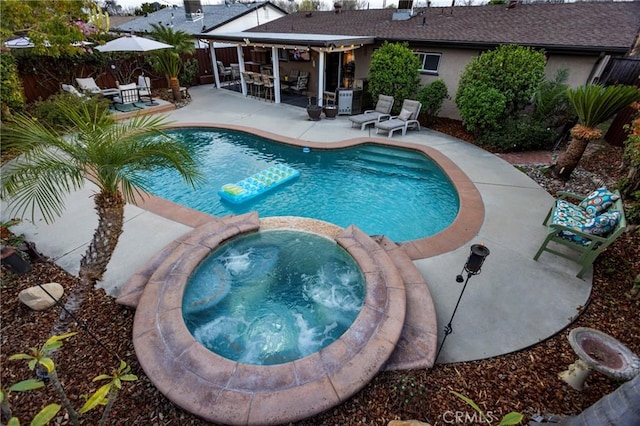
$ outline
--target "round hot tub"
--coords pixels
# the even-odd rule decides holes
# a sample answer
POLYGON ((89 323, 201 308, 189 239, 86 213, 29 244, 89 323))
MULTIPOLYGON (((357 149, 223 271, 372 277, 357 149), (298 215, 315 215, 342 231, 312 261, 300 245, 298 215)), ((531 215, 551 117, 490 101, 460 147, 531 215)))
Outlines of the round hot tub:
POLYGON ((314 233, 290 230, 268 230, 238 236, 226 242, 204 259, 188 280, 184 293, 182 307, 185 324, 197 341, 212 351, 228 359, 248 364, 271 365, 294 361, 316 352, 337 340, 352 324, 363 305, 365 287, 363 274, 354 259, 333 240, 314 233))
POLYGON ((343 229, 325 222, 301 218, 268 218, 261 221, 255 212, 244 215, 227 217, 201 226, 166 248, 149 264, 150 272, 137 306, 133 332, 133 342, 140 364, 151 381, 173 403, 208 421, 234 425, 281 424, 300 420, 315 415, 343 402, 366 385, 382 368, 393 352, 401 334, 405 318, 406 292, 402 278, 385 251, 367 235, 354 226, 343 229), (222 339, 235 347, 250 346, 254 337, 269 354, 256 361, 248 361, 247 350, 238 350, 237 360, 227 353, 221 355, 205 346, 212 335, 204 333, 205 338, 197 339, 200 327, 216 333, 215 322, 227 316, 206 316, 200 326, 191 327, 192 316, 199 316, 218 307, 226 296, 233 295, 235 310, 251 298, 258 302, 272 296, 266 290, 281 278, 274 257, 286 257, 286 262, 302 269, 290 275, 303 290, 301 298, 318 299, 325 303, 353 303, 354 320, 343 320, 338 312, 322 304, 296 311, 277 296, 265 323, 258 325, 252 320, 238 320, 238 328, 248 332, 244 338, 229 333, 222 339), (314 233, 310 240, 331 246, 337 251, 286 250, 283 244, 262 240, 282 233, 303 239, 314 233), (345 328, 322 346, 316 341, 304 350, 293 344, 314 334, 324 335, 325 329, 336 328, 342 321, 345 328), (210 272, 209 280, 217 283, 204 293, 196 290, 191 298, 190 280, 198 275, 201 269, 210 272), (234 290, 228 278, 234 274, 240 276, 240 286, 253 282, 252 291, 234 290), (231 256, 228 243, 235 241, 244 252, 245 258, 231 256), (345 280, 345 288, 319 285, 322 280, 332 282, 345 280), (267 248, 251 260, 251 247, 261 245, 267 248), (356 298, 358 285, 357 275, 364 280, 362 299, 356 298), (323 322, 313 325, 307 320, 322 311, 323 322), (310 257, 326 258, 313 267, 307 264, 310 257), (277 346, 285 350, 273 355, 270 350, 277 346), (277 334, 286 327, 297 332, 277 334), (247 269, 247 258, 257 267, 247 269), (355 292, 345 290, 352 286, 356 288, 355 292), (344 268, 351 261, 355 267, 344 268))

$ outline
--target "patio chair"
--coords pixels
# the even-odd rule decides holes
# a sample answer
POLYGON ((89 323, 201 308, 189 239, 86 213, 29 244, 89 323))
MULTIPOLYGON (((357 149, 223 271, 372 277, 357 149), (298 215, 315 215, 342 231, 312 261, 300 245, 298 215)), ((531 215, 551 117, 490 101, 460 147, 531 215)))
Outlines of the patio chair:
POLYGON ((86 78, 75 78, 79 88, 85 93, 94 94, 102 93, 102 89, 97 85, 93 77, 86 78))
POLYGON ((142 75, 139 75, 137 83, 137 87, 139 91, 139 95, 141 99, 146 98, 147 101, 151 101, 151 87, 150 78, 142 75))
POLYGON ((239 64, 235 63, 231 63, 233 64, 230 64, 231 72, 232 70, 231 78, 234 84, 234 87, 237 91, 239 86, 240 80, 240 71, 239 64))
POLYGON ((219 73, 219 77, 221 81, 226 81, 231 79, 232 78, 232 74, 233 72, 231 67, 225 67, 222 62, 223 61, 217 61, 217 64, 219 73))
POLYGON ((264 96, 266 101, 267 97, 268 95, 270 99, 273 103, 273 96, 274 84, 273 77, 269 75, 265 74, 262 74, 262 79, 264 90, 264 96))
POLYGON ((247 91, 249 96, 253 96, 253 73, 251 72, 245 71, 241 71, 241 75, 244 80, 247 87, 247 91))
POLYGON ((388 119, 391 117, 390 113, 395 99, 391 96, 383 95, 379 95, 375 110, 367 110, 362 114, 350 116, 349 119, 352 123, 352 128, 354 124, 361 125, 361 130, 364 130, 368 125, 388 119))
POLYGON ((580 279, 600 254, 626 230, 626 222, 622 200, 618 191, 612 193, 603 188, 599 188, 586 197, 562 191, 558 192, 559 197, 549 211, 543 222, 547 227, 547 233, 546 237, 533 259, 537 261, 544 251, 575 261, 582 267, 576 276, 580 279), (548 248, 550 242, 567 247, 574 252, 560 251, 555 248, 548 248), (572 200, 583 200, 577 204, 570 202, 572 200))
POLYGON ((254 95, 257 97, 262 97, 262 89, 264 85, 262 78, 262 74, 258 73, 253 73, 252 76, 253 80, 252 82, 254 90, 254 95))
POLYGON ((77 97, 84 98, 85 98, 85 95, 79 92, 74 86, 65 84, 62 84, 61 87, 64 92, 70 93, 77 96, 77 97))
POLYGON ((380 121, 375 123, 376 132, 385 131, 388 133, 388 137, 391 138, 394 131, 401 130, 404 137, 408 128, 417 128, 418 132, 420 129, 420 125, 418 121, 418 116, 421 109, 421 103, 418 101, 405 99, 403 102, 400 114, 384 121, 380 121))
POLYGON ((302 92, 307 90, 308 78, 308 76, 302 75, 298 75, 296 83, 289 88, 290 90, 296 92, 297 94, 301 94, 302 92))
POLYGON ((127 85, 120 85, 118 89, 119 89, 119 94, 113 98, 113 105, 116 110, 123 112, 128 112, 144 108, 144 106, 139 106, 138 104, 140 101, 139 91, 135 82, 127 85))

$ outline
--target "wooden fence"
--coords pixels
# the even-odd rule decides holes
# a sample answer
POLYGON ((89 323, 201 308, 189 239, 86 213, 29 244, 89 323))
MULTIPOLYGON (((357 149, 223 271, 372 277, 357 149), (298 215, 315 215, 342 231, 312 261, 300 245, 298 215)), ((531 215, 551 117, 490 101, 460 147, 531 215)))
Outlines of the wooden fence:
MULTIPOLYGON (((93 77, 99 86, 105 88, 115 88, 118 74, 111 67, 125 69, 130 75, 129 79, 134 83, 142 70, 150 77, 152 89, 168 88, 168 84, 165 77, 154 72, 150 67, 149 63, 140 57, 124 60, 114 61, 99 64, 88 61, 84 63, 75 63, 68 59, 57 59, 44 57, 27 59, 23 58, 18 69, 27 103, 46 99, 52 95, 60 92, 62 83, 77 86, 75 77, 93 77)), ((197 49, 193 55, 184 55, 183 60, 193 57, 198 61, 198 71, 192 82, 181 82, 181 84, 190 86, 202 84, 214 84, 212 65, 209 49, 197 49)), ((236 47, 226 48, 216 49, 216 57, 226 65, 238 62, 236 47)))
MULTIPOLYGON (((608 85, 616 84, 633 85, 640 88, 640 57, 631 57, 627 58, 613 58, 609 63, 603 73, 601 83, 608 85)), ((622 110, 616 115, 609 128, 604 138, 609 143, 615 146, 623 146, 628 134, 628 132, 623 127, 631 122, 635 112, 634 108, 628 107, 622 110)))

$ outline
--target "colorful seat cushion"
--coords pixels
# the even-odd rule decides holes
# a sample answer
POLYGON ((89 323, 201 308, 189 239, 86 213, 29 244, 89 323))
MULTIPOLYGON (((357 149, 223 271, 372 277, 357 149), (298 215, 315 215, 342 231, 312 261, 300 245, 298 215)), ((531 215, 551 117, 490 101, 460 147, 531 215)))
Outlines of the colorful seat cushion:
MULTIPOLYGON (((552 219, 552 223, 564 226, 585 233, 603 237, 607 236, 617 225, 622 214, 616 210, 603 213, 597 216, 593 217, 585 210, 565 200, 557 200, 555 210, 552 219)), ((559 235, 568 240, 586 246, 588 246, 592 241, 569 231, 561 230, 559 235)))
POLYGON ((613 231, 617 225, 621 217, 621 213, 615 209, 611 211, 605 212, 591 219, 582 226, 582 232, 598 236, 605 237, 613 231))
MULTIPOLYGON (((568 227, 581 232, 584 224, 588 222, 591 218, 586 212, 585 210, 565 200, 557 200, 555 210, 552 219, 552 223, 568 227)), ((587 246, 589 241, 571 232, 562 230, 559 235, 568 240, 587 246)))
POLYGON ((590 216, 594 217, 600 214, 609 208, 615 201, 619 199, 618 195, 608 191, 605 186, 594 191, 583 200, 580 202, 579 206, 586 210, 590 216))

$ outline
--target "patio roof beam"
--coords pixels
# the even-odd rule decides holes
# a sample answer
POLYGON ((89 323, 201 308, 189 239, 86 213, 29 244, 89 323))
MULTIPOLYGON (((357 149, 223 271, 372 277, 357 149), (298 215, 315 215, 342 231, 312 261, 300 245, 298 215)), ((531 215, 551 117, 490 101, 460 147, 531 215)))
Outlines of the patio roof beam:
POLYGON ((224 43, 237 43, 254 46, 275 47, 291 49, 300 48, 339 48, 349 50, 361 47, 366 44, 373 44, 376 38, 372 36, 356 36, 321 34, 268 33, 250 32, 237 32, 239 33, 198 34, 197 37, 204 40, 211 40, 224 43))

